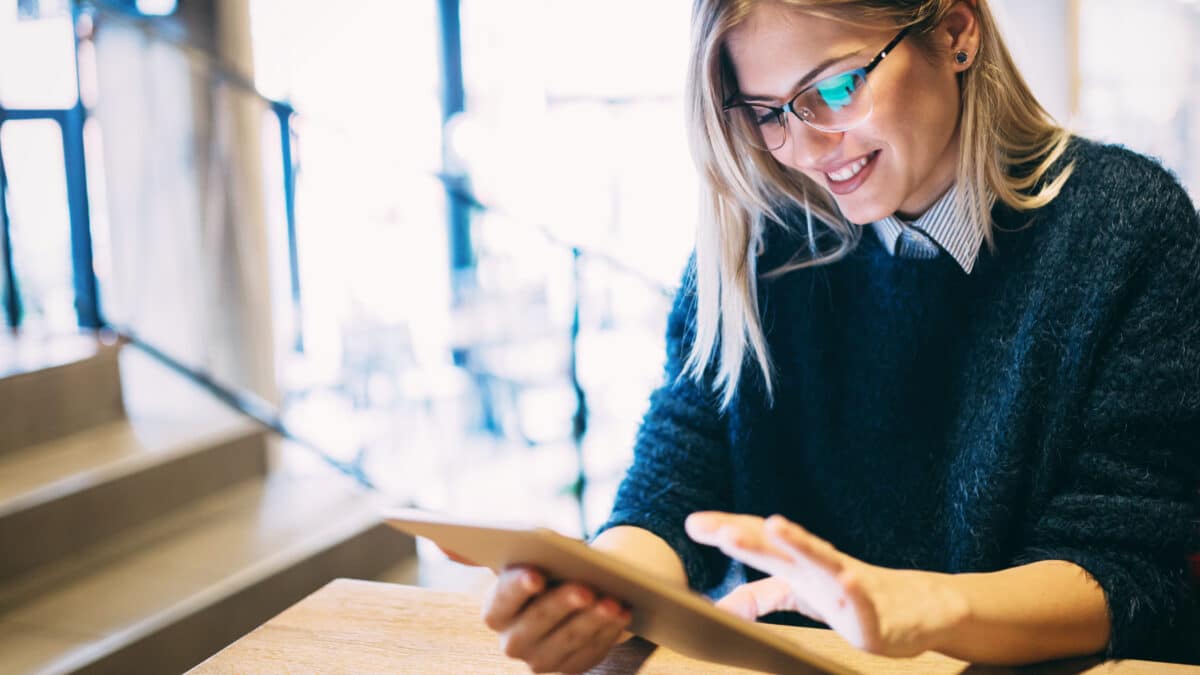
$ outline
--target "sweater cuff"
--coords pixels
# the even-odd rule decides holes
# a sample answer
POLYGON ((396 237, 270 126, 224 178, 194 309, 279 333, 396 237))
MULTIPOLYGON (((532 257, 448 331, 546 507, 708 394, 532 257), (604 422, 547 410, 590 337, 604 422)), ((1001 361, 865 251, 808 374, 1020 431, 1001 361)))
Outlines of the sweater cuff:
POLYGON ((684 525, 686 516, 679 518, 660 513, 625 510, 613 511, 608 521, 592 536, 592 540, 608 529, 619 526, 633 526, 649 531, 664 540, 682 560, 690 589, 703 593, 720 585, 729 567, 730 559, 716 549, 696 543, 687 535, 684 525))

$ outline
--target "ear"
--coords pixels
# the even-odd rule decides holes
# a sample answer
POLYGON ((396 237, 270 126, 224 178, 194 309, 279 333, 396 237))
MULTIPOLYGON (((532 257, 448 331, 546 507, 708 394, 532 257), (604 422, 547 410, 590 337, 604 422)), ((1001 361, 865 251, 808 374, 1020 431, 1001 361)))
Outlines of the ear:
POLYGON ((977 57, 980 44, 980 24, 976 12, 976 3, 972 0, 961 0, 948 10, 935 31, 939 45, 945 47, 952 66, 955 72, 962 72, 973 65, 977 57), (965 52, 967 58, 961 64, 955 57, 958 52, 965 52))

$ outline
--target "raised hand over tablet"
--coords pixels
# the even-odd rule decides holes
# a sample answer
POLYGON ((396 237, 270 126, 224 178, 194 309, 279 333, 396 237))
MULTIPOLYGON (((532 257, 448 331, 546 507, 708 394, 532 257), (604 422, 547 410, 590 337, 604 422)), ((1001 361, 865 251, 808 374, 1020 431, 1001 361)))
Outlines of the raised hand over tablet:
POLYGON ((601 597, 585 586, 575 583, 565 583, 555 586, 548 585, 545 576, 535 569, 521 566, 507 568, 499 574, 484 603, 482 617, 486 625, 500 635, 501 647, 506 655, 525 661, 534 672, 582 672, 603 661, 610 649, 628 635, 623 633, 632 618, 629 610, 612 598, 601 597))
POLYGON ((963 618, 967 602, 938 578, 946 576, 924 571, 890 569, 868 564, 842 553, 828 543, 778 515, 770 518, 702 511, 689 517, 686 524, 689 535, 696 541, 721 548, 728 555, 773 576, 743 585, 718 602, 718 606, 751 620, 776 610, 798 611, 828 624, 850 643, 869 652, 895 657, 912 656, 938 647, 942 635, 963 618))

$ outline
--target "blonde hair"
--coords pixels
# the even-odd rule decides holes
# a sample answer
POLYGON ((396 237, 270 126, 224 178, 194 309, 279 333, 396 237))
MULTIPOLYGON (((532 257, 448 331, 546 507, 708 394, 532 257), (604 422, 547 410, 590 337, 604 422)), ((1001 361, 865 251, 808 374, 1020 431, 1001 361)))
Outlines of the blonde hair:
MULTIPOLYGON (((805 247, 783 266, 762 276, 768 278, 841 259, 857 246, 863 229, 843 218, 830 194, 808 178, 739 140, 722 110, 726 95, 736 90, 736 80, 723 44, 730 31, 747 19, 758 0, 695 0, 686 99, 690 147, 700 175, 701 206, 697 232, 694 279, 696 297, 695 336, 682 373, 701 383, 711 362, 717 367, 710 387, 721 396, 721 409, 727 408, 734 396, 748 351, 762 372, 768 402, 774 400, 773 369, 758 311, 756 258, 762 250, 765 227, 794 228, 784 214, 802 208, 805 247)), ((973 0, 981 42, 970 68, 961 73, 960 150, 956 181, 989 247, 994 247, 991 213, 993 198, 1021 212, 1042 207, 1055 198, 1073 170, 1073 163, 1051 178, 1047 175, 1052 165, 1064 155, 1071 133, 1057 125, 1037 100, 1018 71, 1002 39, 986 0, 973 0)), ((926 38, 959 0, 776 0, 813 14, 860 25, 910 27, 913 37, 928 51, 926 38)))

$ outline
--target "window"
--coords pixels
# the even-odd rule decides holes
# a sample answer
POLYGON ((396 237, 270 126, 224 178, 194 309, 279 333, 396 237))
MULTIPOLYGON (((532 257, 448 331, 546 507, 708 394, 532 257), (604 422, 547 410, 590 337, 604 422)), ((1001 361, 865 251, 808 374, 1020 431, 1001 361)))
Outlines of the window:
POLYGON ((40 11, 35 15, 22 15, 17 0, 0 0, 0 106, 12 109, 63 109, 72 107, 77 99, 77 85, 72 17, 66 1, 54 2, 43 1, 32 5, 40 11))
POLYGON ((1195 47, 1200 39, 1200 4, 1192 0, 1145 0, 1134 4, 1118 0, 1082 0, 1079 5, 1079 114, 1076 126, 1082 134, 1127 145, 1132 149, 1161 159, 1165 166, 1173 170, 1196 202, 1200 199, 1200 51, 1195 47))
POLYGON ((9 120, 0 126, 0 139, 9 185, 8 209, 13 265, 24 313, 22 323, 31 329, 54 333, 74 332, 76 324, 69 217, 61 129, 53 120, 9 120))

